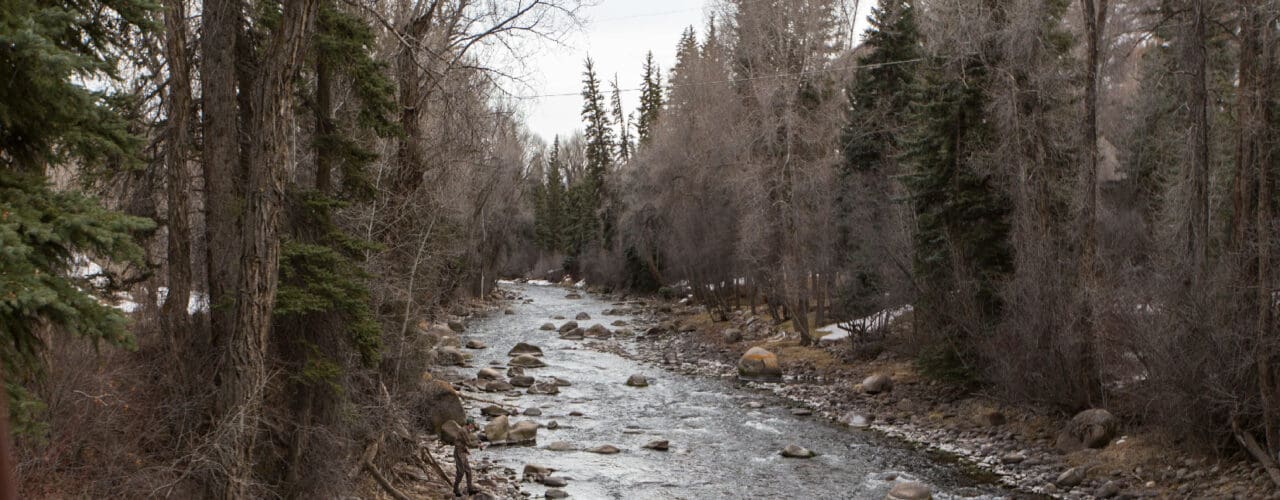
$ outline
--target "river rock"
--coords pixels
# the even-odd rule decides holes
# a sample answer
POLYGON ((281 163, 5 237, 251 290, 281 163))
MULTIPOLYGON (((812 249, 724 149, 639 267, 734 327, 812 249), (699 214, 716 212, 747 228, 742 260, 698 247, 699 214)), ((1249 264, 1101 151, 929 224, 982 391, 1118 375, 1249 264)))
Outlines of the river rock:
POLYGON ((794 444, 788 444, 780 453, 781 456, 788 458, 803 458, 805 459, 814 457, 815 453, 810 450, 794 444))
POLYGON ((522 367, 516 366, 508 367, 507 374, 508 377, 518 377, 524 375, 524 371, 522 367))
POLYGON ((810 416, 814 413, 811 409, 805 408, 796 408, 791 410, 791 414, 797 416, 810 416))
POLYGON ((447 322, 449 329, 455 332, 460 333, 465 332, 465 326, 461 321, 452 320, 447 322))
POLYGON ((576 328, 561 335, 559 338, 564 340, 579 341, 584 340, 585 336, 585 332, 580 328, 576 328))
POLYGON ((611 326, 617 327, 626 326, 627 322, 624 320, 616 320, 611 323, 611 326))
POLYGON ((490 380, 484 384, 484 391, 492 393, 505 392, 510 391, 514 389, 513 385, 505 381, 499 380, 490 380))
POLYGON ((431 432, 438 432, 447 421, 466 422, 466 413, 460 396, 451 384, 442 380, 431 379, 424 381, 421 389, 422 393, 421 405, 417 410, 423 422, 431 432))
POLYGON ((570 381, 557 377, 551 377, 551 383, 558 387, 567 387, 572 385, 570 381))
POLYGON ((595 324, 586 330, 585 336, 600 339, 607 339, 612 337, 612 332, 607 328, 599 324, 595 324))
POLYGON ((568 413, 569 416, 574 417, 580 417, 585 416, 583 412, 577 410, 573 410, 568 413))
POLYGON ((536 441, 536 434, 539 426, 536 422, 529 420, 523 420, 511 426, 507 436, 510 441, 516 443, 523 443, 536 441))
POLYGON ((467 356, 461 351, 455 347, 449 346, 441 346, 434 349, 436 364, 443 366, 465 366, 467 356))
POLYGON ((488 405, 481 409, 481 415, 488 417, 493 417, 504 416, 509 415, 509 411, 501 406, 493 405, 488 405))
POLYGON ((532 480, 552 474, 553 469, 543 466, 535 464, 526 464, 523 469, 522 473, 523 479, 527 481, 532 480))
POLYGON ((1107 410, 1095 408, 1083 411, 1075 415, 1068 424, 1064 434, 1059 437, 1059 448, 1072 448, 1077 443, 1085 447, 1098 449, 1106 447, 1115 436, 1119 426, 1118 419, 1107 410))
POLYGON ((543 351, 537 346, 522 342, 515 344, 508 353, 508 356, 514 357, 522 355, 543 356, 543 351))
POLYGON ((655 440, 643 445, 643 448, 658 451, 668 451, 669 447, 669 440, 655 440))
POLYGON ((647 378, 642 375, 637 374, 633 374, 626 380, 626 385, 632 387, 647 387, 649 384, 647 378))
POLYGON ((569 498, 569 494, 562 489, 554 488, 549 488, 545 493, 545 498, 550 499, 560 499, 569 498))
POLYGON ((515 387, 526 388, 532 387, 535 383, 535 379, 530 376, 521 375, 517 376, 511 377, 509 381, 511 385, 515 387))
POLYGON ((867 377, 861 384, 863 392, 870 394, 878 394, 891 391, 893 387, 893 383, 892 378, 885 374, 881 373, 877 373, 867 377))
POLYGON ((551 323, 544 323, 539 329, 543 331, 552 331, 556 330, 555 324, 551 323))
POLYGON ((559 394, 559 388, 553 384, 545 382, 538 382, 528 388, 527 393, 533 395, 554 395, 559 394))
POLYGON ((537 368, 544 367, 547 365, 537 357, 527 354, 521 354, 510 360, 509 365, 517 367, 528 368, 537 368))
POLYGON ((477 375, 477 379, 482 380, 497 380, 502 378, 502 374, 498 370, 491 368, 483 368, 478 371, 477 375))
POLYGON ((558 488, 563 487, 568 485, 567 481, 563 478, 556 476, 542 476, 537 482, 546 486, 558 488))
POLYGON ((932 497, 931 491, 928 486, 921 483, 910 481, 904 481, 895 484, 888 493, 886 498, 890 500, 930 500, 932 497))
POLYGON ((549 429, 552 430, 558 429, 560 425, 558 421, 552 420, 545 426, 549 429))
POLYGON ((503 310, 504 315, 514 315, 515 313, 515 311, 509 308, 507 308, 503 310))
POLYGON ((736 328, 726 328, 721 333, 722 339, 727 343, 737 343, 743 341, 743 336, 742 331, 736 328))
POLYGON ((745 380, 777 382, 782 380, 782 372, 776 355, 762 347, 751 347, 740 359, 737 365, 739 377, 745 380))
POLYGON ((564 298, 573 300, 574 299, 581 299, 582 297, 580 294, 576 293, 567 293, 564 298))
POLYGON ((1073 467, 1061 473, 1054 482, 1057 486, 1068 490, 1081 484, 1085 478, 1085 470, 1080 467, 1073 467))
POLYGON ((470 340, 466 342, 465 347, 468 349, 478 350, 485 349, 487 346, 483 342, 476 340, 470 340))
POLYGON ((607 455, 616 454, 621 451, 615 446, 606 444, 598 446, 585 450, 585 451, 598 454, 602 454, 607 455))
POLYGON ((1094 493, 1095 498, 1104 499, 1112 498, 1120 494, 1121 486, 1117 481, 1108 481, 1098 488, 1094 493))
POLYGON ((560 326, 557 331, 562 334, 570 331, 579 327, 578 323, 575 321, 568 321, 560 326))
POLYGON ((591 319, 591 317, 588 313, 584 312, 580 312, 575 316, 575 320, 582 321, 591 319))
POLYGON ((541 409, 536 407, 531 407, 524 410, 523 413, 526 416, 541 416, 543 413, 541 409))
POLYGON ((569 443, 564 441, 556 441, 547 446, 545 449, 549 451, 571 451, 575 448, 569 443))
POLYGON ((485 425, 484 430, 485 437, 492 443, 497 443, 506 441, 510 430, 510 426, 508 417, 504 415, 495 418, 485 425))

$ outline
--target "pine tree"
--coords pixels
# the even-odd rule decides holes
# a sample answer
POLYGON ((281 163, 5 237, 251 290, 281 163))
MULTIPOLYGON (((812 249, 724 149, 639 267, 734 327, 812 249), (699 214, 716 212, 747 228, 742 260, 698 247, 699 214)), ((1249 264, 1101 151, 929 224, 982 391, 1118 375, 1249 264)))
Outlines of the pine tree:
POLYGON ((614 146, 612 127, 600 85, 594 69, 594 62, 589 58, 585 62, 582 116, 586 125, 586 175, 574 188, 577 192, 574 201, 574 223, 572 229, 575 233, 571 255, 576 255, 586 245, 598 239, 606 242, 611 238, 607 215, 601 215, 607 197, 605 179, 613 164, 614 146))
POLYGON ((653 59, 652 50, 646 54, 646 59, 644 64, 639 107, 636 118, 636 134, 640 145, 646 145, 651 139, 663 105, 663 93, 661 71, 653 59))
POLYGON ((1010 202, 988 174, 974 167, 972 155, 990 145, 994 140, 991 126, 983 115, 987 99, 980 82, 986 75, 986 68, 974 58, 968 58, 964 80, 947 75, 938 63, 926 65, 920 80, 920 94, 912 115, 915 130, 908 145, 907 157, 914 170, 905 180, 917 219, 917 230, 914 237, 914 280, 925 285, 916 305, 918 326, 932 332, 942 332, 949 339, 946 346, 923 355, 923 367, 935 376, 963 380, 972 378, 972 335, 984 333, 958 330, 943 312, 950 301, 960 300, 953 296, 960 275, 968 277, 976 287, 973 294, 981 328, 989 331, 998 321, 1002 305, 999 293, 999 283, 1012 269, 1012 256, 1008 239, 1010 202))
POLYGON ((612 84, 612 94, 611 99, 613 118, 618 127, 619 131, 617 154, 618 164, 624 164, 629 161, 633 151, 634 145, 631 138, 630 127, 630 123, 622 106, 621 93, 616 74, 612 84))
POLYGON ((917 67, 911 61, 919 57, 920 40, 911 3, 903 0, 882 0, 872 10, 862 49, 867 52, 856 61, 860 67, 847 89, 847 123, 842 132, 843 162, 839 170, 841 186, 836 195, 836 204, 839 211, 839 232, 836 243, 842 263, 856 278, 838 292, 843 313, 861 317, 881 307, 884 279, 878 273, 878 265, 885 259, 854 235, 859 230, 880 235, 889 223, 886 219, 893 208, 892 192, 893 178, 898 174, 897 161, 901 134, 908 123, 905 117, 910 113, 911 93, 917 67))
POLYGON ((550 251, 568 252, 565 240, 566 220, 565 222, 566 198, 560 153, 560 143, 558 135, 554 140, 552 148, 545 158, 545 179, 541 179, 537 187, 537 212, 535 216, 535 235, 540 248, 550 251))
POLYGON ((130 347, 134 345, 122 313, 106 304, 115 278, 104 270, 97 276, 76 276, 72 266, 77 257, 113 262, 142 264, 143 253, 132 236, 153 227, 151 221, 107 211, 95 200, 79 194, 59 191, 50 186, 45 173, 50 167, 74 164, 90 169, 127 168, 139 164, 139 139, 129 133, 121 114, 111 106, 108 93, 88 89, 79 81, 116 77, 115 57, 131 42, 132 35, 151 31, 150 3, 132 0, 112 0, 88 3, 59 3, 0 0, 0 67, 6 68, 5 84, 0 85, 0 360, 10 415, 0 415, 0 423, 12 415, 17 433, 38 433, 35 411, 41 406, 21 386, 41 374, 41 350, 46 342, 39 337, 44 329, 114 346, 130 347), (114 12, 108 21, 101 10, 114 12))

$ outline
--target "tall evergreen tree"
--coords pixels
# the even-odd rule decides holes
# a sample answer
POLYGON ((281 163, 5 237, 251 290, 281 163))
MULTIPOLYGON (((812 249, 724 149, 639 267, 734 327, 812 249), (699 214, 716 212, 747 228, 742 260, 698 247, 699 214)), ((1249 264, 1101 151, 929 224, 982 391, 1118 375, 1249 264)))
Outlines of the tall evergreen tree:
POLYGON ((612 94, 611 99, 613 118, 618 127, 619 131, 617 154, 618 164, 624 164, 629 160, 633 152, 634 145, 631 136, 630 127, 630 123, 622 106, 621 93, 616 74, 612 84, 612 94))
POLYGON ((34 410, 41 406, 20 386, 41 374, 42 331, 75 336, 98 344, 129 347, 134 344, 122 313, 106 304, 115 280, 107 271, 77 265, 76 261, 88 258, 142 264, 143 251, 134 241, 133 234, 153 227, 150 221, 104 210, 97 201, 79 194, 54 190, 46 176, 50 168, 72 164, 92 169, 136 167, 140 141, 130 133, 107 93, 89 89, 82 82, 118 76, 115 58, 132 40, 133 33, 150 31, 150 2, 131 0, 61 3, 0 0, 0 65, 8 74, 0 88, 0 375, 3 379, 9 415, 0 415, 0 424, 12 416, 17 432, 35 432, 34 410), (101 14, 105 9, 116 14, 109 18, 101 14))
POLYGON ((916 281, 925 285, 916 307, 919 328, 942 333, 947 340, 946 345, 924 355, 924 367, 934 375, 954 379, 968 379, 974 376, 971 350, 977 335, 988 333, 998 320, 1001 308, 999 283, 1012 269, 1011 251, 1008 240, 1010 203, 989 174, 975 167, 974 156, 993 142, 993 130, 983 114, 988 99, 981 85, 975 84, 986 76, 987 69, 975 58, 967 58, 964 80, 945 73, 946 69, 937 62, 925 66, 921 79, 918 100, 912 114, 915 129, 908 144, 907 156, 914 170, 905 180, 917 218, 917 230, 914 236, 914 273, 916 281), (980 331, 967 331, 946 315, 947 308, 956 305, 954 292, 963 280, 977 288, 969 292, 977 310, 980 331))
POLYGON ((589 57, 585 64, 582 95, 583 99, 582 115, 586 126, 586 163, 585 176, 573 188, 573 213, 571 254, 577 254, 588 244, 597 240, 609 241, 608 216, 602 212, 607 196, 605 179, 613 164, 614 146, 613 131, 604 97, 594 67, 594 63, 589 57))
POLYGON ((639 145, 643 145, 649 142, 651 138, 663 105, 663 94, 661 70, 654 61, 652 51, 647 53, 644 65, 641 86, 640 102, 636 118, 636 133, 639 145))
POLYGON ((882 0, 872 9, 862 48, 866 51, 857 61, 859 68, 847 90, 847 123, 842 132, 843 162, 839 170, 841 186, 835 196, 839 213, 838 253, 845 261, 837 263, 856 276, 838 293, 844 313, 860 317, 880 309, 884 280, 879 271, 881 264, 894 256, 877 255, 885 246, 866 242, 854 234, 860 230, 870 234, 885 234, 896 202, 893 198, 894 178, 899 174, 898 161, 901 137, 907 125, 917 65, 911 62, 920 56, 920 43, 912 3, 904 0, 882 0))

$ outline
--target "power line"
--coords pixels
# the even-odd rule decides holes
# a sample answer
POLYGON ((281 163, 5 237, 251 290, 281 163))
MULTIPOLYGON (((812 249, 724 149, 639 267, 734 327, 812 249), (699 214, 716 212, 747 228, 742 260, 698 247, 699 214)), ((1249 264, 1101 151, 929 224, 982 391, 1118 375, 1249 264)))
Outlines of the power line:
MULTIPOLYGON (((746 82, 759 80, 809 75, 837 71, 845 71, 859 69, 868 69, 917 62, 924 60, 922 57, 913 59, 863 65, 856 65, 819 69, 788 73, 782 73, 752 77, 690 83, 670 86, 670 89, 746 82)), ((519 100, 533 100, 545 98, 564 97, 580 97, 582 92, 568 92, 564 93, 557 93, 526 96, 514 96, 519 100)), ((644 90, 640 88, 619 89, 620 93, 638 92, 644 90)))

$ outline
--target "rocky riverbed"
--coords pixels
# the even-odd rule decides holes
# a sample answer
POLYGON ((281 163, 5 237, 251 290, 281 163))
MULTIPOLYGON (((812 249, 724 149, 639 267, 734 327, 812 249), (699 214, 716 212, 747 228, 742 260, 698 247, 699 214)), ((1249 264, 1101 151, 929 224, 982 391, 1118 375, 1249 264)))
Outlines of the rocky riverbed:
POLYGON ((522 495, 553 498, 567 495, 577 498, 884 498, 888 495, 905 498, 993 498, 1009 494, 968 467, 880 433, 852 429, 819 416, 811 407, 765 387, 744 385, 731 378, 670 371, 660 364, 643 362, 652 337, 640 333, 659 323, 661 311, 643 304, 601 300, 588 293, 544 286, 506 285, 514 298, 504 313, 470 321, 461 337, 475 348, 466 350, 465 366, 452 368, 451 378, 472 407, 467 412, 488 444, 473 453, 475 464, 492 472, 482 486, 492 493, 518 486, 522 495), (534 430, 535 441, 512 433, 521 424, 534 430), (510 352, 520 344, 521 353, 535 346, 542 355, 510 352))

